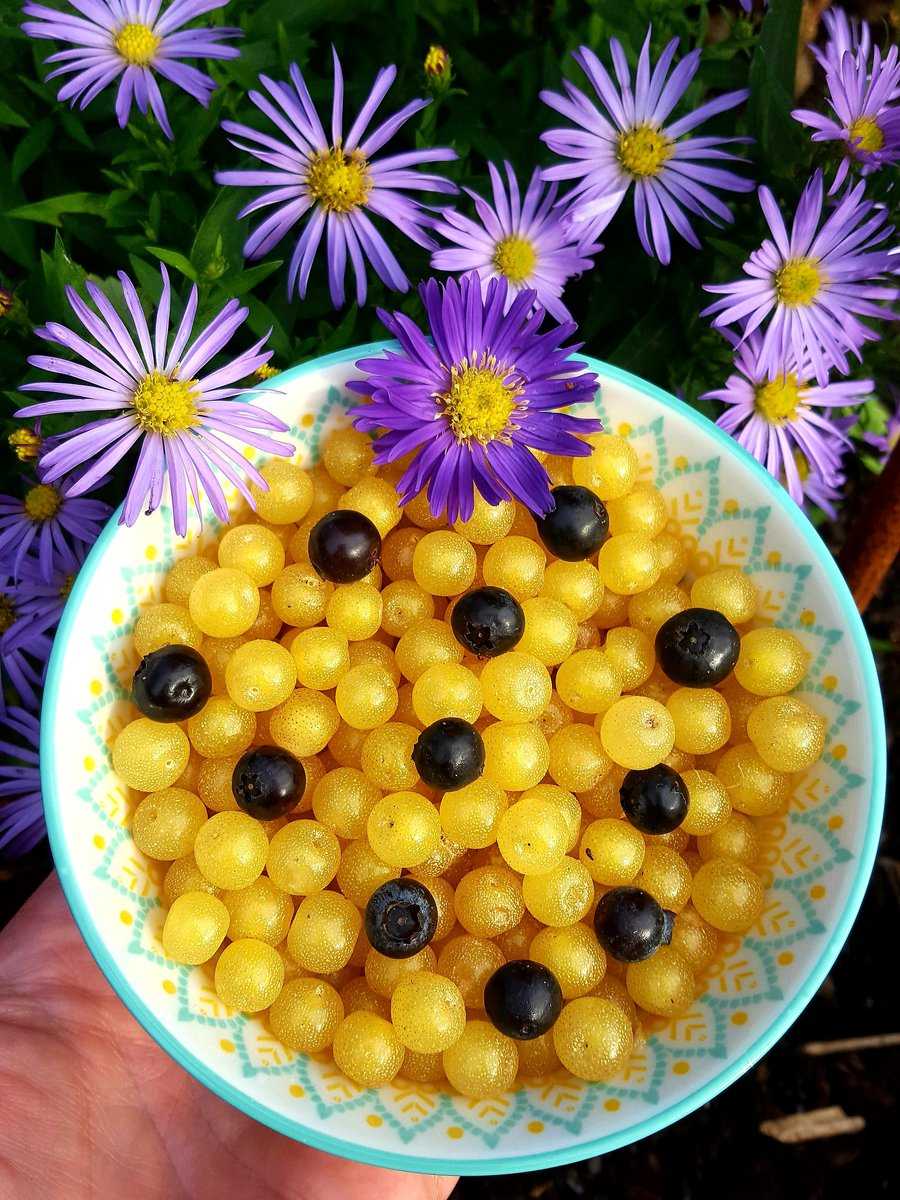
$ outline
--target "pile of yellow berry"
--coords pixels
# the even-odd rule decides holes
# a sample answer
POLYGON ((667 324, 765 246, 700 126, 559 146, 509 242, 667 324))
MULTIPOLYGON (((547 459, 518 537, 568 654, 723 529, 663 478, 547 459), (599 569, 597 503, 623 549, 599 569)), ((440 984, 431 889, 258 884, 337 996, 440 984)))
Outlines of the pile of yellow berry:
POLYGON ((519 504, 476 501, 472 519, 446 527, 421 495, 401 507, 395 486, 405 464, 375 468, 369 438, 349 427, 332 433, 311 471, 279 458, 262 468, 268 486, 211 547, 173 564, 162 601, 142 610, 132 634, 142 662, 134 681, 140 715, 117 734, 111 756, 119 778, 142 794, 131 827, 138 850, 165 865, 165 955, 182 964, 205 965, 224 1004, 263 1016, 279 1041, 296 1052, 331 1052, 338 1067, 359 1085, 382 1085, 396 1076, 448 1084, 469 1098, 491 1095, 564 1068, 583 1080, 607 1080, 621 1070, 652 1019, 685 1013, 698 993, 720 937, 748 931, 764 906, 756 821, 785 811, 795 778, 822 754, 826 722, 791 692, 804 676, 809 656, 794 634, 757 622, 757 590, 738 568, 718 568, 687 583, 689 557, 657 488, 639 481, 635 450, 622 438, 596 433, 586 459, 545 459, 558 510, 538 523, 519 504))

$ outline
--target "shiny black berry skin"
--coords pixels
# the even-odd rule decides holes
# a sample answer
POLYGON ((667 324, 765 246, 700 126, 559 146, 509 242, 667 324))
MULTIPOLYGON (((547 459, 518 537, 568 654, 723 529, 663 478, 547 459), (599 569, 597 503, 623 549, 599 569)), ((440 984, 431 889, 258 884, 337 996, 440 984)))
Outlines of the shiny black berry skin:
POLYGON ((654 835, 666 834, 679 827, 683 821, 688 807, 688 790, 681 777, 675 770, 663 763, 647 769, 627 771, 620 789, 620 801, 626 817, 630 823, 643 833, 654 835))
POLYGON ((353 509, 330 511, 313 526, 309 536, 308 549, 310 561, 318 574, 328 581, 344 584, 359 581, 369 574, 379 561, 381 552, 381 539, 378 529, 367 516, 353 509))
POLYGON ((595 911, 594 924, 598 940, 605 950, 618 961, 631 963, 644 960, 654 953, 660 945, 671 939, 671 921, 658 903, 649 893, 634 887, 617 887, 602 896, 595 911))
POLYGON ((484 586, 462 596, 453 607, 451 625, 455 638, 469 651, 479 657, 493 657, 513 649, 523 636, 525 624, 524 613, 518 601, 506 590, 498 587, 484 586))
POLYGON ((419 735, 412 752, 412 760, 422 780, 430 786, 446 791, 461 789, 482 775, 485 759, 484 745, 480 734, 471 724, 459 718, 449 717, 434 722, 419 735))
POLYGON ((531 1040, 547 1032, 557 1020, 562 1007, 562 995, 560 986, 554 974, 545 966, 530 960, 515 960, 506 963, 495 971, 486 984, 484 991, 485 1011, 494 1026, 505 1035, 518 1040, 531 1040))
POLYGON ((143 714, 154 721, 169 723, 185 720, 199 712, 209 699, 212 688, 211 673, 205 660, 197 650, 185 645, 168 645, 150 653, 143 658, 133 677, 132 694, 134 702, 143 714))
POLYGON ((724 615, 715 610, 699 608, 689 608, 670 617, 660 628, 656 636, 656 653, 661 669, 674 682, 687 687, 713 687, 726 678, 734 668, 740 652, 740 637, 736 629, 724 615))
POLYGON ((364 916, 365 931, 371 946, 386 957, 401 959, 413 956, 431 941, 437 928, 438 914, 434 897, 425 885, 410 878, 400 878, 385 882, 375 890, 367 903, 364 916))
POLYGON ((575 485, 562 485, 551 490, 556 507, 544 517, 535 518, 541 541, 553 555, 566 561, 580 561, 586 559, 596 552, 607 538, 609 530, 609 520, 607 511, 601 500, 587 488, 575 485))
POLYGON ((274 819, 285 815, 296 807, 302 797, 306 784, 305 767, 291 754, 282 748, 273 746, 253 747, 242 755, 235 767, 232 776, 232 792, 239 809, 260 820, 274 819))

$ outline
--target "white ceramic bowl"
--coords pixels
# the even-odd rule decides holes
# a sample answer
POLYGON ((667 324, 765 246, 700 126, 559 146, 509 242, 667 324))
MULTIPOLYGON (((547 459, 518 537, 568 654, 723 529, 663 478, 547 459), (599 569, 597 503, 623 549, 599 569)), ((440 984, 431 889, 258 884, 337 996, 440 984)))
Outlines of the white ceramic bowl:
MULTIPOLYGON (((135 797, 114 777, 109 758, 111 738, 132 713, 128 695, 135 659, 129 635, 140 606, 159 597, 167 566, 197 543, 175 539, 165 508, 128 530, 109 522, 78 578, 56 637, 43 707, 41 755, 43 786, 51 844, 64 890, 83 936, 117 994, 161 1046, 208 1087, 257 1120, 289 1136, 345 1157, 403 1170, 472 1174, 536 1169, 609 1151, 660 1129, 709 1100, 750 1067, 781 1036, 819 987, 852 926, 872 866, 883 805, 885 745, 880 695, 868 641, 846 586, 824 544, 784 491, 726 435, 668 394, 618 369, 591 361, 602 381, 597 407, 607 429, 633 438, 644 476, 663 488, 674 523, 691 539, 697 562, 737 564, 750 573, 762 594, 761 617, 796 631, 813 655, 803 691, 830 721, 827 753, 797 786, 788 815, 765 822, 763 862, 772 884, 761 920, 742 941, 726 938, 709 972, 706 992, 690 1009, 636 1052, 624 1077, 609 1085, 590 1085, 561 1078, 493 1100, 469 1101, 424 1085, 399 1080, 374 1092, 359 1089, 326 1062, 291 1054, 258 1021, 226 1010, 201 972, 166 961, 160 943, 159 870, 136 850, 127 831, 135 797)), ((292 435, 305 461, 315 460, 322 434, 345 417, 347 379, 357 374, 354 361, 383 349, 382 344, 349 350, 288 370, 275 379, 264 403, 294 425, 292 435)))

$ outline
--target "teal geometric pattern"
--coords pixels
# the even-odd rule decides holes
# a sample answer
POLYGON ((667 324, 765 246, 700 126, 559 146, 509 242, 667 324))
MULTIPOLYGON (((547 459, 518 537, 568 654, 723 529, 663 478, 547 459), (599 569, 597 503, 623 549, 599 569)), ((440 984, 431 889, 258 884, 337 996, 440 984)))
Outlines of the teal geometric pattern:
MULTIPOLYGON (((683 416, 612 380, 595 404, 606 428, 633 440, 643 475, 663 489, 673 525, 688 545, 693 568, 732 563, 751 573, 762 595, 760 620, 795 630, 813 655, 809 676, 800 690, 829 720, 826 755, 797 785, 788 815, 762 822, 763 866, 770 884, 761 920, 744 940, 725 938, 704 979, 705 991, 685 1016, 656 1028, 636 1050, 625 1074, 610 1085, 588 1085, 560 1075, 496 1100, 472 1102, 428 1085, 399 1080, 379 1090, 360 1090, 321 1057, 295 1054, 278 1043, 261 1022, 230 1010, 218 1000, 204 971, 166 961, 161 945, 160 869, 137 852, 127 831, 135 800, 111 773, 109 743, 131 712, 126 689, 136 662, 129 636, 142 605, 160 598, 164 574, 174 560, 196 544, 174 538, 166 509, 110 539, 99 567, 80 597, 77 630, 80 657, 63 663, 56 715, 61 743, 77 748, 65 768, 66 802, 56 814, 69 866, 110 954, 174 1039, 216 1076, 265 1112, 278 1114, 302 1140, 305 1131, 333 1132, 351 1156, 360 1144, 399 1154, 394 1165, 426 1170, 430 1159, 492 1160, 492 1155, 562 1155, 562 1148, 638 1123, 706 1084, 752 1044, 802 986, 855 880, 869 802, 869 762, 862 679, 839 626, 839 607, 795 526, 754 481, 704 433, 696 434, 683 416)), ((305 461, 316 461, 322 434, 342 419, 352 399, 342 385, 354 369, 345 362, 273 390, 268 404, 292 424, 290 435, 305 461)), ((212 519, 200 539, 219 529, 212 519)))

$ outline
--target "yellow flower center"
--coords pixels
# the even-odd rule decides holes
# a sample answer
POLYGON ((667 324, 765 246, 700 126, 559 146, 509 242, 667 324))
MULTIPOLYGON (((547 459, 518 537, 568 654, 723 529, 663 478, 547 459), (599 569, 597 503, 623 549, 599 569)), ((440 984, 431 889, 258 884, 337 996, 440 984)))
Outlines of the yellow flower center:
POLYGON ((141 23, 127 23, 119 31, 114 40, 115 49, 128 64, 138 66, 148 66, 153 59, 162 39, 154 33, 150 27, 141 23))
POLYGON ((494 359, 483 359, 479 365, 470 365, 464 361, 460 367, 451 367, 451 383, 449 391, 439 396, 453 432, 459 441, 475 440, 485 444, 501 436, 507 428, 509 418, 516 406, 516 400, 522 389, 503 382, 508 370, 498 367, 494 359))
POLYGON ((521 283, 530 277, 537 262, 537 254, 532 242, 513 234, 497 243, 493 258, 494 265, 500 273, 514 283, 521 283))
POLYGON ((443 47, 436 45, 430 45, 424 61, 424 70, 426 75, 439 76, 443 74, 448 70, 450 63, 449 55, 443 47))
POLYGON ((796 416, 800 400, 799 393, 800 389, 796 375, 792 373, 774 379, 756 388, 754 400, 755 411, 771 424, 780 425, 790 421, 796 416))
POLYGON ((340 213, 347 213, 364 204, 371 186, 371 181, 365 157, 357 150, 346 155, 339 146, 331 150, 318 153, 310 159, 306 177, 306 184, 312 197, 328 211, 340 213))
POLYGON ((56 488, 42 483, 31 488, 25 495, 24 504, 26 514, 34 521, 38 522, 48 520, 54 517, 61 506, 62 498, 56 488))
POLYGON ((825 281, 825 277, 817 262, 810 258, 789 259, 775 274, 775 289, 779 301, 787 307, 798 307, 810 305, 820 291, 825 281))
POLYGON ((806 482, 810 475, 811 471, 809 462, 807 458, 801 451, 795 450, 793 455, 798 474, 801 482, 806 482))
POLYGON ((848 131, 852 140, 854 150, 868 152, 875 152, 881 150, 885 142, 884 133, 874 118, 864 116, 856 119, 850 124, 848 131))
POLYGON ((132 402, 140 427, 148 432, 170 436, 196 425, 198 419, 195 398, 196 381, 172 379, 158 371, 153 371, 142 379, 134 392, 132 402))
POLYGON ((24 428, 19 428, 8 435, 8 442, 20 461, 33 461, 37 458, 42 442, 42 437, 31 430, 24 428))
POLYGON ((621 133, 618 140, 617 156, 624 170, 635 177, 655 176, 673 152, 673 142, 659 130, 654 128, 647 123, 621 133))
POLYGON ((278 369, 266 363, 259 366, 254 372, 254 377, 260 381, 265 381, 279 374, 278 369))
POLYGON ((12 625, 16 618, 16 610, 10 597, 0 592, 0 634, 4 633, 12 625))
POLYGON ((65 578, 60 590, 60 596, 65 600, 70 595, 75 578, 75 573, 70 573, 65 578))

